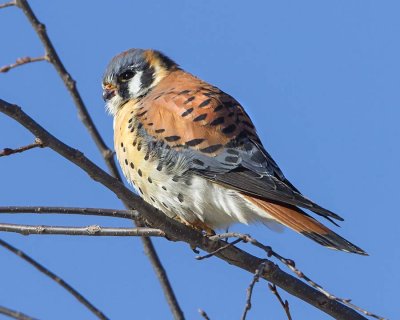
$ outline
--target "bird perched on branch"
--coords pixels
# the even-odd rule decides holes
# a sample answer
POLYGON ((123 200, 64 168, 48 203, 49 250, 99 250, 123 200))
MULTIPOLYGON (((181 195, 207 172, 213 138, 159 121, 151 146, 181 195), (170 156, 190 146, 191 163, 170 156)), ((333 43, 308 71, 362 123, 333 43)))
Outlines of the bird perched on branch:
POLYGON ((246 224, 260 222, 268 225, 279 224, 284 225, 308 237, 322 245, 334 249, 361 254, 366 254, 363 250, 338 235, 306 213, 301 208, 309 210, 329 220, 343 220, 340 216, 318 205, 302 195, 285 177, 275 162, 264 148, 249 117, 239 103, 229 95, 183 70, 173 61, 159 51, 151 50, 131 49, 114 57, 108 65, 103 78, 103 96, 108 110, 114 117, 114 140, 116 153, 124 175, 135 188, 143 199, 169 216, 195 228, 211 233, 215 229, 223 228, 238 222, 246 224))

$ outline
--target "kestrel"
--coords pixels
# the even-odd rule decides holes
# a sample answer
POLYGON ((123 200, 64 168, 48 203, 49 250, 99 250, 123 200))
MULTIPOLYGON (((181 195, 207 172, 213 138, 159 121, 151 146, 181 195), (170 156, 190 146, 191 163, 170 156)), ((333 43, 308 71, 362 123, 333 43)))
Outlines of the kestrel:
POLYGON ((286 226, 329 248, 366 255, 364 251, 329 229, 301 209, 308 209, 334 223, 332 219, 343 221, 341 217, 306 198, 287 180, 278 166, 263 146, 249 117, 239 103, 228 94, 183 70, 172 60, 160 52, 153 50, 131 49, 114 57, 108 65, 103 78, 103 96, 108 110, 114 117, 114 139, 116 154, 125 177, 132 184, 143 199, 169 216, 195 228, 210 232, 238 222, 246 224, 260 222, 269 226, 278 224, 286 226))

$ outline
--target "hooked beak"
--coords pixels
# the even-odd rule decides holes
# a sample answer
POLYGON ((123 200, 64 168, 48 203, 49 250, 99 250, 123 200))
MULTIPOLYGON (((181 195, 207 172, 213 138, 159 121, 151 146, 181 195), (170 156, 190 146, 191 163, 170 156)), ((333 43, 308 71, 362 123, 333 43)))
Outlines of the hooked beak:
POLYGON ((102 94, 104 101, 105 101, 109 100, 115 96, 117 88, 114 86, 110 84, 106 84, 108 85, 105 85, 103 91, 103 96, 102 94))

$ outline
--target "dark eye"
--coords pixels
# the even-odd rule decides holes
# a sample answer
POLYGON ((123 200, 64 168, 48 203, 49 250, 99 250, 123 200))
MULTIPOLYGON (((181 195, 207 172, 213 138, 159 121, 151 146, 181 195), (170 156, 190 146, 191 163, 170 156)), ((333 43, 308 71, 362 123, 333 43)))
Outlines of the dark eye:
POLYGON ((125 82, 132 78, 135 74, 132 70, 128 70, 119 75, 119 77, 118 77, 121 82, 125 82))

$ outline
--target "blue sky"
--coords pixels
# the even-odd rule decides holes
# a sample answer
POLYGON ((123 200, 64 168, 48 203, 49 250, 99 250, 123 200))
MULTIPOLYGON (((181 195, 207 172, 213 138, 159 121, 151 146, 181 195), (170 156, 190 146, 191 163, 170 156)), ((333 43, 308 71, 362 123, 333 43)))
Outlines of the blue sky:
MULTIPOLYGON (((307 196, 346 218, 338 232, 367 251, 371 256, 364 257, 328 250, 288 230, 279 235, 261 226, 245 227, 236 225, 233 230, 250 233, 282 254, 295 260, 298 267, 331 292, 379 314, 393 319, 400 318, 398 307, 399 263, 399 190, 400 86, 399 1, 255 1, 245 5, 243 1, 99 1, 93 2, 71 1, 30 1, 41 22, 46 24, 49 34, 65 65, 76 81, 90 112, 108 144, 112 146, 112 119, 105 113, 100 84, 102 73, 110 58, 122 50, 134 47, 159 49, 177 61, 185 69, 218 86, 238 99, 250 114, 266 147, 291 181, 307 196)), ((2 238, 21 248, 69 282, 112 319, 123 319, 133 315, 142 319, 167 319, 171 315, 138 238, 102 238, 51 236, 28 236, 1 234, 2 238)), ((121 204, 112 193, 90 179, 76 167, 49 150, 33 150, 28 153, 0 158, 0 205, 53 205, 122 208, 121 204)), ((179 300, 188 319, 201 319, 196 310, 203 307, 212 319, 238 319, 242 313, 247 287, 253 276, 216 259, 196 261, 188 245, 156 239, 155 244, 168 272, 179 300)), ((59 138, 82 151, 92 160, 104 167, 103 161, 79 120, 72 101, 51 65, 37 62, 0 75, 0 98, 17 104, 59 138)), ((92 319, 92 315, 56 285, 14 255, 0 248, 0 304, 17 309, 42 319, 92 319)), ((16 7, 0 10, 2 37, 0 65, 11 63, 18 57, 43 55, 43 48, 23 14, 16 7)), ((96 217, 57 217, 24 215, 2 215, 0 221, 29 224, 130 226, 130 222, 96 217)), ((264 283, 256 285, 249 319, 285 319, 283 311, 264 283)), ((34 138, 10 119, 0 115, 0 147, 16 147, 30 143, 34 138)), ((331 319, 304 303, 282 291, 282 296, 289 301, 294 319, 331 319)))

